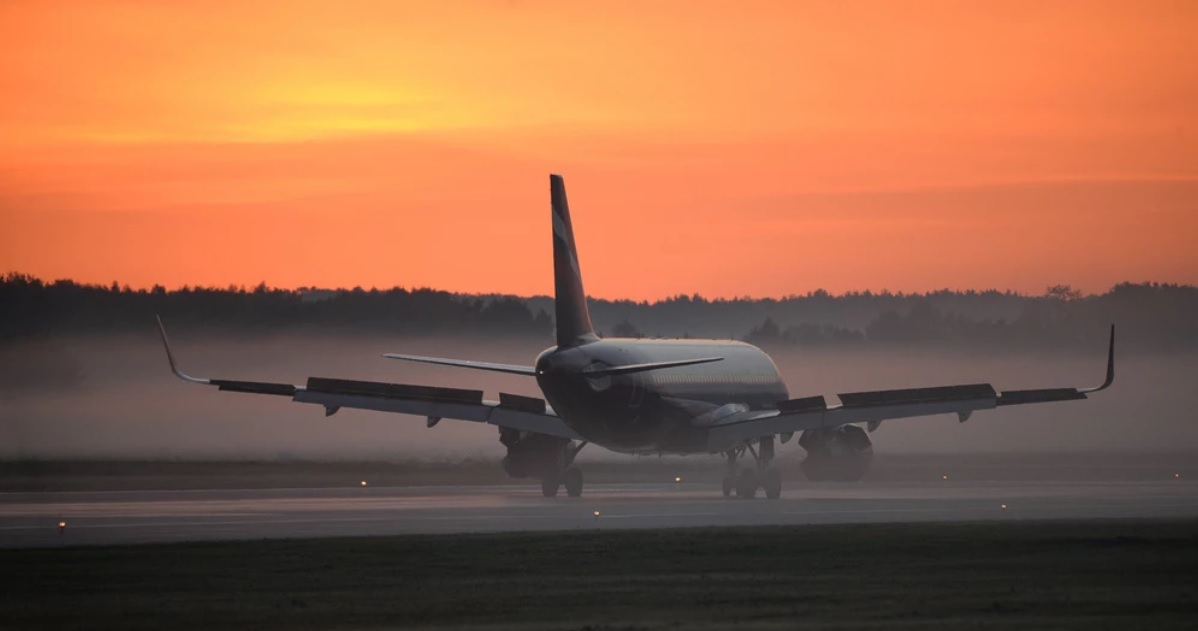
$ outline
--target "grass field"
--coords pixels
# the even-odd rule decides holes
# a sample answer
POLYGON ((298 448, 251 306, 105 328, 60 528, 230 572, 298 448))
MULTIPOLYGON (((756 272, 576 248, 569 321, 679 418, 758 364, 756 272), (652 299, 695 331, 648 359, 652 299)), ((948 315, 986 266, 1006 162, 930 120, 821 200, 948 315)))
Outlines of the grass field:
POLYGON ((805 527, 468 535, 212 543, 0 551, 0 627, 16 629, 348 629, 459 627, 578 629, 741 628, 932 629, 984 628, 1191 629, 1198 627, 1198 522, 1126 521, 860 525, 805 527))

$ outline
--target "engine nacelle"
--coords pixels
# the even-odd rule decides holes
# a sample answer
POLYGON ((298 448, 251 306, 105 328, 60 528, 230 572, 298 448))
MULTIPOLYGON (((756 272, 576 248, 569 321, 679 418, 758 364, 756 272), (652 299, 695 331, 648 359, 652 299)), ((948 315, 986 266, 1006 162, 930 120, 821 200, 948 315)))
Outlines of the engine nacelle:
POLYGON ((568 464, 567 457, 572 451, 571 440, 505 428, 500 428, 500 441, 509 451, 502 461, 502 465, 509 478, 543 478, 550 474, 561 471, 568 464))
POLYGON ((799 443, 808 453, 800 467, 810 481, 858 481, 868 469, 873 453, 871 440, 864 429, 855 425, 845 425, 834 428, 806 430, 800 435, 799 443))

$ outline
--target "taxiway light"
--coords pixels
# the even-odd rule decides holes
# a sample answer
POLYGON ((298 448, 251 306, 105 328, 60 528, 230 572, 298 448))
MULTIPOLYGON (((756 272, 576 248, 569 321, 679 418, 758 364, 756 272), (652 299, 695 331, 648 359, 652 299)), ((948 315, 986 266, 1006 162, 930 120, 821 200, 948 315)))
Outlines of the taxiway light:
POLYGON ((948 480, 949 478, 949 476, 947 475, 942 475, 942 480, 948 480))
POLYGON ((1175 473, 1173 477, 1176 479, 1180 479, 1180 473, 1175 473))
POLYGON ((60 534, 63 534, 67 525, 67 524, 65 520, 60 520, 58 523, 59 531, 60 529, 60 534))
POLYGON ((1005 510, 1007 509, 1007 505, 1005 504, 1001 504, 1000 506, 1000 510, 1005 510))
POLYGON ((600 511, 598 510, 594 510, 593 512, 594 517, 597 521, 600 516, 600 511))
POLYGON ((674 480, 676 484, 677 483, 680 483, 682 480, 681 476, 675 476, 674 480))
POLYGON ((360 482, 360 486, 365 487, 367 486, 367 481, 363 480, 360 482))

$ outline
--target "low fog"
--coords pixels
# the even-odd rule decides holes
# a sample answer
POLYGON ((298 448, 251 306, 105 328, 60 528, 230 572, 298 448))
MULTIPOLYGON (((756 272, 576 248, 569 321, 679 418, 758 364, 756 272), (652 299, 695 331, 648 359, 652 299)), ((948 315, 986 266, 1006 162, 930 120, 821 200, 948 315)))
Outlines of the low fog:
MULTIPOLYGON (((449 419, 428 430, 420 417, 344 409, 328 419, 320 406, 293 403, 284 397, 231 393, 182 382, 171 375, 156 332, 151 325, 143 336, 75 337, 9 345, 0 350, 5 379, 0 391, 0 459, 279 459, 366 460, 500 458, 504 453, 495 427, 449 419)), ((1082 452, 1198 452, 1198 389, 1194 388, 1198 354, 1118 357, 1115 387, 1086 401, 1015 407, 979 413, 962 425, 952 415, 885 422, 872 436, 877 453, 1082 452)), ((182 369, 197 376, 304 384, 309 375, 483 389, 490 400, 500 391, 540 397, 535 381, 525 377, 408 363, 381 358, 382 352, 402 352, 528 364, 544 346, 526 341, 349 337, 322 334, 254 339, 191 335, 184 330, 172 332, 172 343, 182 369)), ((794 397, 860 390, 987 382, 999 389, 1097 385, 1103 378, 1105 348, 1086 355, 953 354, 910 351, 818 351, 782 350, 772 353, 794 397)), ((583 460, 622 458, 594 447, 582 453, 583 460)), ((793 442, 782 447, 782 455, 802 451, 793 442)))

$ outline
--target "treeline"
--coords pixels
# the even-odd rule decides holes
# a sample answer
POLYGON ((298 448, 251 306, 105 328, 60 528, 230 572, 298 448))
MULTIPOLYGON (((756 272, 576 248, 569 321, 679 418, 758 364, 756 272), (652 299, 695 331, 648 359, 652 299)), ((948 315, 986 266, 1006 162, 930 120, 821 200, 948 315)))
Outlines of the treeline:
POLYGON ((745 340, 764 346, 778 345, 814 347, 893 346, 969 349, 1057 350, 1071 348, 1090 351, 1103 348, 1112 323, 1120 329, 1121 348, 1125 350, 1161 352, 1198 349, 1198 288, 1178 285, 1124 283, 1103 294, 1083 297, 1065 287, 1051 288, 1044 296, 1023 298, 1019 311, 1013 317, 970 317, 938 307, 930 297, 916 297, 905 310, 888 309, 880 313, 861 330, 824 323, 799 323, 782 325, 770 317, 751 329, 745 340))
POLYGON ((287 290, 268 288, 263 284, 250 289, 232 286, 227 288, 187 287, 171 291, 159 286, 136 290, 113 283, 110 287, 80 284, 67 280, 45 282, 31 276, 9 273, 0 282, 0 339, 32 336, 143 331, 152 326, 156 313, 169 323, 216 332, 256 332, 296 329, 317 329, 340 333, 449 334, 475 333, 480 335, 551 336, 553 319, 545 310, 531 311, 525 301, 514 297, 471 297, 428 289, 348 290, 287 290))
MULTIPOLYGON (((706 299, 699 296, 681 296, 657 302, 590 300, 592 317, 601 335, 624 337, 705 337, 742 339, 764 346, 832 347, 921 346, 964 348, 1101 348, 1111 322, 1123 328, 1124 348, 1158 351, 1198 349, 1198 287, 1155 283, 1123 283, 1100 295, 1083 295, 1066 285, 1051 287, 1041 297, 994 291, 942 291, 920 294, 862 292, 836 296, 820 291, 778 299, 706 299)), ((531 337, 550 343, 553 331, 552 302, 547 297, 469 296, 428 289, 279 290, 266 287, 147 289, 79 284, 65 280, 49 282, 12 272, 0 279, 0 340, 73 334, 145 332, 159 313, 172 324, 219 332, 253 333, 308 330, 338 333, 531 337)))

